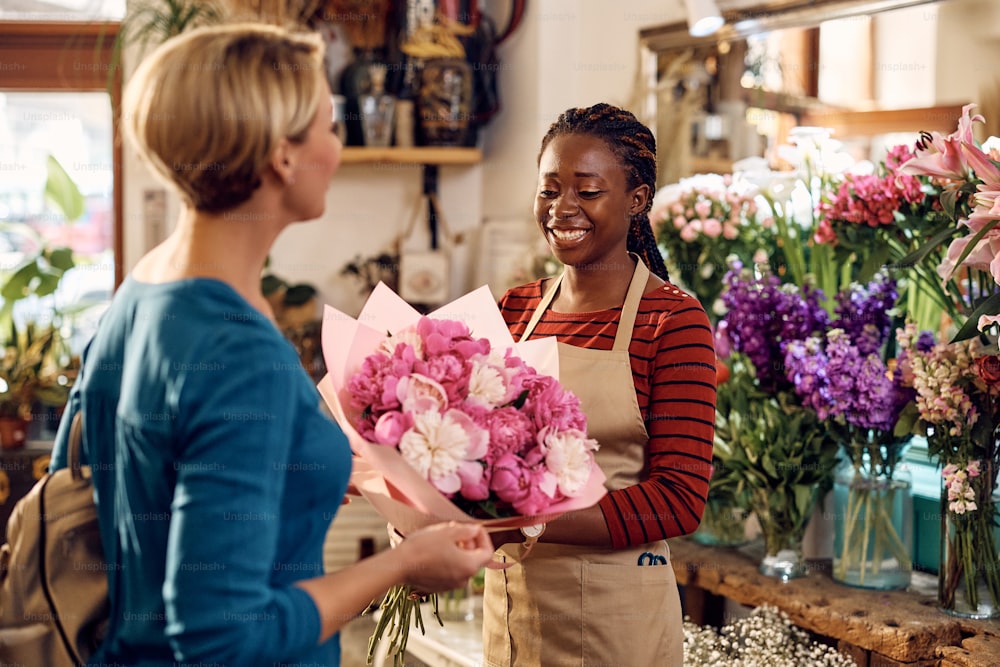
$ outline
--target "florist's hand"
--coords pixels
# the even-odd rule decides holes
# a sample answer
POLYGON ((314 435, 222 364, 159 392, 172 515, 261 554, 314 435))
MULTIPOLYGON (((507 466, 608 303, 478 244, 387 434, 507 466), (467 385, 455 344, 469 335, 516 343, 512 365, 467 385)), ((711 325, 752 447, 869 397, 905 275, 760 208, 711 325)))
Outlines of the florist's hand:
POLYGON ((480 525, 450 522, 427 527, 410 534, 395 549, 404 559, 404 582, 422 593, 433 593, 451 590, 464 586, 467 580, 492 560, 493 548, 487 532, 480 525))

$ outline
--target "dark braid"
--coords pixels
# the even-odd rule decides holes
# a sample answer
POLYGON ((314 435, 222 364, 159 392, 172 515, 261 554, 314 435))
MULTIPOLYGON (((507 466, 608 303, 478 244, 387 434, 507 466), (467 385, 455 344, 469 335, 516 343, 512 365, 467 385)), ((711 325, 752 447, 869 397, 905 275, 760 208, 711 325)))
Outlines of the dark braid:
POLYGON ((569 134, 583 134, 603 139, 625 168, 627 185, 630 189, 646 183, 650 189, 650 196, 645 209, 632 217, 626 249, 638 255, 652 272, 667 281, 668 273, 648 218, 648 213, 652 205, 652 196, 656 189, 657 164, 655 139, 650 130, 629 111, 604 103, 600 103, 588 108, 575 108, 567 110, 552 124, 542 140, 538 161, 552 139, 557 136, 569 134))

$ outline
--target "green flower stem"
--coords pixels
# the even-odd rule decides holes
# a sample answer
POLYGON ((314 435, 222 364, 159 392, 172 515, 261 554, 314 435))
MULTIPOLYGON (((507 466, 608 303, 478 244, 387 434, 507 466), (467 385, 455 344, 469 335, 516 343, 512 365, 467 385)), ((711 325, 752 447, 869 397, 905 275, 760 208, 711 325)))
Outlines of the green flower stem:
POLYGON ((811 510, 815 507, 814 503, 810 505, 810 512, 805 514, 798 513, 793 506, 789 505, 784 512, 775 512, 771 502, 771 497, 773 490, 765 488, 754 489, 753 500, 754 510, 764 536, 766 555, 774 555, 785 549, 800 550, 806 527, 811 515, 811 510))
POLYGON ((939 580, 939 600, 944 609, 962 612, 966 611, 956 597, 960 587, 964 592, 965 602, 973 613, 982 602, 980 598, 980 584, 984 587, 994 607, 1000 607, 1000 555, 997 551, 995 537, 996 506, 993 497, 995 472, 989 468, 975 481, 977 509, 963 514, 948 512, 946 496, 942 495, 942 507, 953 527, 945 537, 947 553, 946 561, 942 564, 943 572, 939 580))
POLYGON ((790 233, 789 224, 784 206, 779 206, 770 196, 764 195, 766 200, 772 211, 780 245, 794 284, 802 285, 806 271, 801 239, 797 233, 794 239, 790 233))
MULTIPOLYGON (((392 654, 394 667, 404 667, 405 653, 410 629, 414 624, 423 634, 425 630, 422 614, 420 598, 413 594, 412 588, 408 586, 395 586, 387 592, 379 606, 381 613, 368 643, 367 663, 372 665, 376 650, 383 636, 388 632, 390 637, 388 653, 392 654)), ((433 613, 439 624, 444 626, 438 608, 438 596, 431 593, 430 598, 432 603, 433 613)))

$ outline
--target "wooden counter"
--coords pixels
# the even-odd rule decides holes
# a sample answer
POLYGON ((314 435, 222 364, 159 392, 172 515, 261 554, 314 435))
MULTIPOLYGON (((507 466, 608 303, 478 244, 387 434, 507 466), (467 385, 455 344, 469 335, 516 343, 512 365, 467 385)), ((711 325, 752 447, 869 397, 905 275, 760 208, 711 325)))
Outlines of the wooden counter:
POLYGON ((684 587, 684 609, 697 624, 722 621, 722 597, 752 607, 769 604, 783 610, 795 625, 831 640, 842 651, 852 656, 860 667, 889 667, 903 665, 921 667, 1000 667, 1000 620, 979 621, 948 616, 935 607, 936 576, 915 572, 911 588, 905 591, 876 591, 849 587, 835 582, 829 575, 830 561, 812 561, 809 575, 785 583, 759 573, 758 566, 763 553, 759 542, 736 550, 702 546, 688 539, 670 539, 672 561, 678 584, 684 587))

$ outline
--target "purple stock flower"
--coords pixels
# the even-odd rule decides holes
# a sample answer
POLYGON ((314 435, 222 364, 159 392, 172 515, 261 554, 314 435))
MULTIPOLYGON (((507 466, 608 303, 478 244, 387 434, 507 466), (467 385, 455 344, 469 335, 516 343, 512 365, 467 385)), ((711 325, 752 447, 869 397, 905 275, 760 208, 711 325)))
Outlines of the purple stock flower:
POLYGON ((769 390, 790 386, 784 372, 784 347, 789 341, 802 340, 826 328, 828 321, 827 313, 820 305, 823 292, 808 285, 801 288, 791 285, 782 285, 778 277, 769 274, 755 279, 749 270, 738 270, 734 268, 725 277, 726 288, 722 296, 727 312, 722 326, 733 349, 748 356, 756 369, 761 388, 769 390))
POLYGON ((804 405, 815 409, 820 418, 841 417, 849 424, 859 428, 892 431, 906 397, 899 385, 895 374, 891 377, 888 369, 876 352, 864 353, 849 337, 843 329, 831 329, 823 339, 813 337, 807 341, 789 344, 785 357, 786 371, 804 405))
POLYGON ((833 326, 844 330, 850 340, 865 354, 875 353, 882 347, 891 331, 892 319, 891 311, 898 297, 895 281, 883 273, 877 273, 867 285, 856 283, 837 294, 835 310, 836 316, 833 326))

